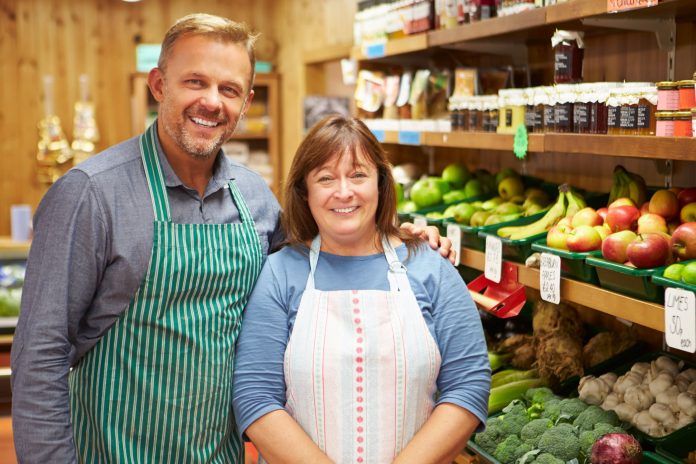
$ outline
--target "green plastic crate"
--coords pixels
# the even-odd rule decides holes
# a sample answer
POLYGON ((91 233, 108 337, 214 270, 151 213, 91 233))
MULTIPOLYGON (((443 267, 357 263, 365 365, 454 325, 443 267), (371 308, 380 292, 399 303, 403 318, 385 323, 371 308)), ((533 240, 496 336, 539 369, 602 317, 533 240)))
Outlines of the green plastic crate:
POLYGON ((597 250, 588 252, 573 252, 566 250, 562 250, 547 246, 545 238, 532 244, 532 250, 556 255, 561 257, 561 272, 562 276, 597 285, 599 282, 595 268, 588 265, 585 261, 587 257, 592 256, 596 257, 601 256, 601 250, 597 250))
POLYGON ((412 221, 413 218, 417 216, 424 216, 430 212, 441 212, 445 211, 448 207, 464 202, 484 201, 493 197, 489 193, 488 195, 484 195, 468 198, 464 200, 460 201, 437 205, 425 208, 408 213, 397 213, 399 221, 402 222, 412 221))
POLYGON ((448 224, 453 224, 458 225, 461 230, 462 234, 461 242, 462 246, 473 249, 483 251, 485 248, 485 237, 480 237, 479 232, 486 232, 496 230, 500 227, 522 225, 529 224, 543 217, 547 213, 544 211, 533 215, 519 218, 512 221, 503 222, 486 226, 471 226, 459 224, 451 218, 444 221, 445 230, 448 224))
POLYGON ((665 462, 674 463, 684 463, 690 452, 696 451, 696 443, 694 439, 696 436, 696 426, 692 424, 676 431, 664 438, 656 447, 657 453, 662 457, 669 460, 665 462))
MULTIPOLYGON (((652 276, 652 281, 657 285, 664 287, 668 287, 679 288, 691 291, 696 293, 696 285, 692 285, 681 281, 678 281, 664 277, 663 277, 661 273, 652 276)), ((686 261, 681 262, 685 264, 692 262, 696 260, 690 260, 686 261)))
POLYGON ((483 239, 485 249, 485 241, 487 236, 493 236, 501 240, 502 244, 502 254, 504 259, 520 263, 524 263, 527 258, 533 253, 532 244, 546 238, 547 231, 523 239, 513 240, 501 237, 497 235, 497 230, 503 227, 509 226, 526 225, 536 221, 531 215, 530 217, 520 219, 507 224, 500 224, 492 225, 490 229, 479 232, 479 236, 483 239))
POLYGON ((674 457, 667 456, 654 452, 648 451, 644 451, 642 458, 642 464, 682 464, 683 461, 672 458, 674 457))
POLYGON ((595 267, 599 281, 601 287, 632 297, 639 299, 660 303, 664 303, 664 289, 652 282, 652 276, 656 274, 661 274, 666 266, 656 268, 644 269, 639 269, 621 264, 612 262, 599 257, 586 257, 586 263, 595 267))

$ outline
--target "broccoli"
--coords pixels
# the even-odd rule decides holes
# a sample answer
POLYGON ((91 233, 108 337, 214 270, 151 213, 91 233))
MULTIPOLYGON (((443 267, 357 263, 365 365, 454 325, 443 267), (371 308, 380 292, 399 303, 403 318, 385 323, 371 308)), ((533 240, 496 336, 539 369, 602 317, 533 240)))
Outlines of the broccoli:
POLYGON ((500 423, 501 431, 505 436, 510 435, 519 435, 522 429, 529 421, 526 409, 523 403, 518 401, 515 401, 503 409, 504 414, 500 417, 501 425, 500 423))
POLYGON ((543 410, 540 415, 541 418, 547 418, 555 422, 560 415, 560 406, 561 400, 557 399, 549 399, 544 405, 543 410))
POLYGON ((581 449, 581 453, 588 458, 590 457, 592 446, 597 440, 606 434, 611 433, 626 433, 621 427, 617 427, 606 423, 599 423, 591 430, 582 431, 579 436, 581 449))
POLYGON ((580 450, 580 441, 576 434, 575 429, 571 424, 561 423, 549 429, 542 434, 538 442, 538 447, 542 453, 548 453, 565 462, 577 458, 580 450))
POLYGON ((587 404, 581 400, 577 398, 568 398, 560 401, 560 418, 565 419, 571 422, 581 414, 585 410, 589 407, 587 404))
POLYGON ((547 387, 539 387, 535 388, 531 388, 526 391, 524 396, 526 400, 532 404, 539 404, 543 405, 547 401, 557 397, 552 390, 547 387))
POLYGON ((488 420, 485 431, 478 433, 474 436, 474 442, 489 454, 493 454, 499 444, 502 442, 506 435, 501 432, 501 422, 500 417, 488 420))
POLYGON ((591 405, 577 416, 577 418, 573 421, 573 425, 577 427, 580 432, 584 431, 593 430, 595 424, 604 423, 615 426, 619 424, 619 419, 615 412, 610 410, 606 411, 600 407, 595 405, 591 405))
POLYGON ((525 454, 533 449, 533 447, 527 443, 523 443, 517 435, 510 435, 498 445, 493 454, 496 459, 503 464, 513 464, 525 454))
POLYGON ((557 458, 551 454, 547 453, 540 453, 533 462, 535 464, 566 464, 563 460, 557 458))
POLYGON ((520 436, 524 443, 529 443, 533 447, 537 446, 539 439, 544 432, 553 426, 553 422, 548 419, 534 419, 524 426, 520 432, 520 436))

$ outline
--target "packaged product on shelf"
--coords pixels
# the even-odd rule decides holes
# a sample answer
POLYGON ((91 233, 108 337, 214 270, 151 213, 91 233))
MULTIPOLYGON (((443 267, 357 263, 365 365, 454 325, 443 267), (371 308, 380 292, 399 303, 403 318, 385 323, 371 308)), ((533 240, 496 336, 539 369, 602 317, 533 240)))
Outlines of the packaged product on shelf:
POLYGON ((694 88, 695 80, 683 80, 677 82, 678 91, 679 95, 679 110, 684 111, 688 110, 689 111, 694 107, 696 107, 696 102, 694 94, 694 88))
POLYGON ((411 89, 411 85, 413 77, 412 71, 405 71, 401 76, 399 93, 397 98, 396 105, 398 109, 399 119, 411 119, 411 106, 409 100, 411 89))
POLYGON ((635 135, 637 131, 637 113, 639 96, 636 90, 631 88, 627 88, 621 93, 619 115, 619 135, 635 135))
POLYGON ((691 111, 679 111, 674 113, 674 137, 692 137, 692 122, 691 111))
POLYGON ((525 124, 528 133, 540 132, 543 128, 543 105, 541 104, 537 105, 537 95, 543 91, 542 87, 526 88, 525 91, 526 104, 525 117, 525 124))
POLYGON ((464 24, 470 22, 470 6, 471 0, 456 0, 457 10, 457 19, 459 24, 464 24))
POLYGON ((664 137, 674 137, 674 111, 659 111, 655 113, 656 123, 656 135, 664 137))
POLYGON ((458 26, 458 5, 456 0, 435 0, 435 8, 436 28, 441 29, 449 29, 458 26))
POLYGON ((483 130, 486 132, 497 132, 497 128, 499 123, 499 118, 498 99, 496 95, 491 95, 482 97, 484 101, 484 110, 488 121, 487 125, 484 121, 483 130))
POLYGON ((590 133, 595 134, 607 134, 608 118, 607 99, 609 98, 610 90, 612 84, 604 82, 592 85, 590 93, 590 100, 591 104, 590 113, 590 133))
POLYGON ((573 132, 574 123, 573 120, 573 109, 576 97, 575 88, 573 85, 565 84, 560 84, 556 86, 556 102, 554 106, 554 112, 555 132, 564 133, 568 133, 573 132))
POLYGON ((399 13, 403 19, 404 33, 408 35, 427 31, 433 28, 433 7, 432 0, 411 0, 399 8, 399 13))
POLYGON ((385 91, 383 117, 385 119, 399 119, 398 109, 396 104, 399 93, 400 81, 400 75, 390 75, 385 78, 385 91))
POLYGON ((657 111, 675 111, 679 109, 679 91, 676 82, 666 81, 656 83, 658 96, 657 111))
POLYGON ((692 108, 691 110, 692 120, 692 137, 696 137, 696 108, 692 108))
POLYGON ((507 16, 520 13, 526 11, 536 8, 535 0, 502 0, 501 6, 497 10, 497 16, 507 16))
POLYGON ((543 103, 543 133, 555 132, 555 117, 556 91, 554 87, 545 87, 544 94, 539 97, 543 103))
POLYGON ((620 132, 619 121, 622 93, 622 89, 618 88, 614 88, 610 90, 607 100, 607 134, 612 135, 618 135, 620 132))
POLYGON ((409 103, 411 106, 411 119, 426 119, 428 116, 427 100, 428 102, 428 85, 431 71, 427 69, 422 69, 417 71, 416 71, 411 88, 409 99, 409 103))
POLYGON ((364 117, 374 117, 383 104, 384 98, 384 75, 379 72, 364 70, 358 72, 358 79, 354 96, 357 108, 364 113, 364 117))
POLYGON ((469 18, 471 22, 489 19, 497 16, 497 5, 496 0, 470 0, 469 18))
POLYGON ((593 84, 577 84, 575 90, 575 97, 573 105, 573 128, 572 132, 581 134, 590 133, 591 127, 592 106, 591 99, 591 92, 593 84))
POLYGON ((637 115, 637 135, 655 135, 656 131, 656 124, 655 115, 657 104, 657 90, 655 86, 651 86, 647 87, 639 88, 639 97, 637 115))
POLYGON ((405 18, 401 11, 409 2, 406 0, 401 0, 399 1, 393 1, 388 4, 388 9, 383 19, 387 40, 394 40, 405 36, 405 18))
POLYGON ((575 31, 557 30, 552 37, 551 41, 554 52, 554 83, 559 84, 582 82, 582 70, 584 54, 583 32, 575 31))
POLYGON ((429 118, 436 119, 443 119, 448 118, 447 102, 451 91, 451 72, 447 69, 437 70, 431 72, 428 78, 427 99, 427 112, 429 118))

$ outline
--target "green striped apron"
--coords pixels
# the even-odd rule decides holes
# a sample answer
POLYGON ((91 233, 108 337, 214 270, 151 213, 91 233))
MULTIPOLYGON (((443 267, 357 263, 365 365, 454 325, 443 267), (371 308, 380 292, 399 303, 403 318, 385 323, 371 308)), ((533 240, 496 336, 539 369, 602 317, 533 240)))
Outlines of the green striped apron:
POLYGON ((260 271, 263 259, 263 251, 248 207, 233 180, 228 186, 241 217, 241 224, 174 224, 171 220, 166 190, 155 145, 156 122, 140 138, 141 152, 155 215, 152 257, 144 279, 124 314, 72 370, 69 377, 71 410, 74 440, 79 463, 243 463, 243 446, 235 426, 231 405, 231 396, 235 341, 239 333, 242 311, 260 271))

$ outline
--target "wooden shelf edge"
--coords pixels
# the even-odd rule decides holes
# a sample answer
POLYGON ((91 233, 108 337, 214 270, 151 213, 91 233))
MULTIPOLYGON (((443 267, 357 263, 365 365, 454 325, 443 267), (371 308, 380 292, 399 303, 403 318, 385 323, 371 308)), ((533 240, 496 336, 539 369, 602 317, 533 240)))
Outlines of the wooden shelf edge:
POLYGON ((517 14, 506 16, 493 18, 472 23, 465 24, 449 29, 439 29, 428 32, 428 42, 430 46, 444 46, 457 44, 457 43, 503 35, 518 31, 544 26, 546 21, 545 8, 537 8, 532 10, 521 12, 517 14))
MULTIPOLYGON (((578 304, 664 333, 664 310, 663 306, 629 297, 587 283, 565 278, 561 278, 561 293, 563 300, 578 304)), ((479 270, 484 270, 485 256, 483 252, 466 248, 461 248, 461 264, 479 270)), ((515 263, 518 268, 518 280, 522 285, 539 290, 539 270, 515 263)))
POLYGON ((320 64, 331 61, 336 61, 340 59, 349 57, 352 49, 352 44, 338 44, 334 45, 328 45, 319 49, 307 51, 303 56, 304 65, 309 65, 320 64))
POLYGON ((383 53, 378 56, 368 56, 364 51, 362 47, 358 46, 353 47, 351 53, 351 57, 359 61, 366 61, 377 60, 383 58, 415 52, 428 50, 429 46, 428 37, 428 32, 423 32, 417 34, 409 35, 402 38, 391 40, 384 43, 383 53))
POLYGON ((26 259, 30 249, 31 241, 23 242, 17 242, 8 237, 0 237, 0 259, 26 259))
POLYGON ((557 152, 568 153, 578 153, 605 156, 614 156, 655 159, 688 160, 694 160, 696 151, 696 138, 684 137, 629 136, 566 134, 558 134, 550 133, 544 135, 544 151, 551 153, 557 152))

